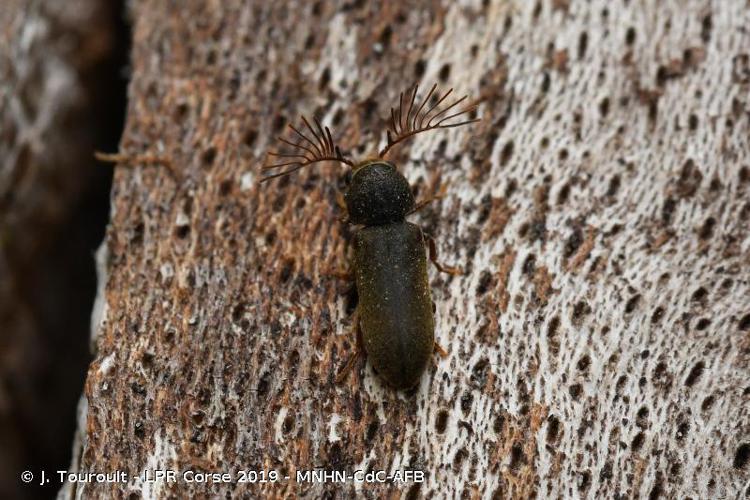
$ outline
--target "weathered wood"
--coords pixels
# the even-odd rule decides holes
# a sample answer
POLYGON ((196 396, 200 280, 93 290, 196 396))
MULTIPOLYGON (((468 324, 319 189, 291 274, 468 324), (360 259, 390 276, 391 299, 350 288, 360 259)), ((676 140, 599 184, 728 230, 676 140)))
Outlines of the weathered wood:
POLYGON ((390 493, 477 497, 646 496, 735 498, 749 487, 750 250, 749 15, 747 1, 331 2, 141 1, 132 3, 134 25, 133 74, 123 152, 164 154, 178 167, 176 178, 157 167, 120 167, 116 172, 111 223, 102 256, 104 291, 95 319, 96 358, 89 371, 81 429, 80 471, 141 471, 146 468, 218 471, 273 468, 291 476, 304 469, 423 469, 428 477, 425 485, 295 483, 294 479, 274 485, 146 483, 78 485, 77 496, 129 495, 189 497, 232 494, 321 495, 338 491, 375 497, 390 493), (444 82, 481 99, 482 122, 470 128, 424 135, 400 150, 396 160, 422 196, 449 180, 449 196, 413 219, 438 238, 443 261, 462 265, 464 276, 431 275, 436 309, 436 338, 450 354, 437 360, 412 394, 397 393, 383 386, 368 366, 337 387, 332 379, 353 348, 351 289, 324 274, 346 262, 349 229, 337 220, 335 198, 345 176, 338 166, 315 167, 269 185, 258 185, 258 169, 285 124, 306 112, 331 126, 342 148, 358 156, 382 144, 389 108, 413 80, 444 82))

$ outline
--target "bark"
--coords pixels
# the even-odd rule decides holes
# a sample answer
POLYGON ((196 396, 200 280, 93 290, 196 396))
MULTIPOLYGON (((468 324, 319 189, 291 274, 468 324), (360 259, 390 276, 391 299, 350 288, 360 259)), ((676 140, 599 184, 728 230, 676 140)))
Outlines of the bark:
POLYGON ((134 39, 128 120, 120 149, 131 154, 156 153, 169 158, 177 173, 153 166, 118 167, 115 176, 112 217, 101 253, 102 296, 94 318, 95 361, 90 365, 81 414, 78 471, 141 471, 157 468, 178 470, 177 482, 82 483, 61 493, 85 497, 141 495, 147 497, 329 495, 479 497, 739 497, 750 487, 749 357, 750 353, 750 255, 749 15, 747 1, 624 2, 559 0, 534 2, 170 2, 144 0, 133 3, 134 39), (400 393, 385 387, 367 364, 336 386, 334 376, 354 348, 351 320, 353 288, 324 274, 346 262, 351 229, 338 221, 335 192, 345 186, 345 172, 333 166, 310 168, 276 183, 259 185, 259 168, 286 124, 305 112, 331 126, 342 149, 359 157, 382 143, 390 107, 415 79, 427 87, 436 81, 481 100, 479 125, 417 137, 394 157, 422 197, 449 181, 449 196, 413 219, 438 238, 442 261, 463 266, 464 276, 430 275, 436 308, 436 337, 449 355, 436 361, 414 392, 400 393), (424 470, 425 484, 296 483, 295 471, 313 469, 424 470), (276 470, 292 479, 274 484, 239 484, 238 469, 276 470), (234 473, 230 484, 189 484, 178 476, 186 469, 234 473))

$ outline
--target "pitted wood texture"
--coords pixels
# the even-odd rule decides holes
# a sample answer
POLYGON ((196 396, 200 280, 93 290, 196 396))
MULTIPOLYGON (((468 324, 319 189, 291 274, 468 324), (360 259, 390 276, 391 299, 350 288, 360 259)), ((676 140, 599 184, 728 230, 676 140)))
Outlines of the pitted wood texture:
POLYGON ((117 169, 106 249, 104 303, 95 333, 96 357, 88 375, 82 470, 162 468, 217 470, 270 467, 292 475, 296 469, 424 469, 429 480, 423 485, 282 483, 277 485, 91 484, 78 489, 79 495, 132 494, 158 497, 293 494, 315 498, 343 490, 344 494, 460 497, 737 497, 750 482, 749 350, 750 165, 748 4, 744 0, 612 2, 608 1, 294 2, 185 1, 178 5, 146 0, 133 3, 134 43, 129 118, 121 149, 132 153, 161 152, 179 166, 177 179, 154 167, 117 169), (438 238, 442 261, 463 266, 463 277, 429 274, 436 306, 436 338, 450 355, 435 362, 412 393, 404 394, 386 388, 368 367, 339 387, 332 380, 352 349, 350 289, 323 274, 346 263, 349 230, 337 220, 335 198, 346 177, 338 166, 316 167, 268 185, 258 185, 258 168, 286 124, 302 113, 318 115, 349 154, 364 155, 382 145, 390 107, 414 80, 444 82, 481 99, 479 125, 419 136, 393 158, 422 197, 449 180, 449 197, 412 219, 438 238))

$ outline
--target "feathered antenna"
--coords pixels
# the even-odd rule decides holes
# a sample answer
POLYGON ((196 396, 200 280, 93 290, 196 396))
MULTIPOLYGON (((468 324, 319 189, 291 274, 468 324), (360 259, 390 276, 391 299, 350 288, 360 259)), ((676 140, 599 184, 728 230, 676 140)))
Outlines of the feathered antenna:
POLYGON ((480 120, 480 118, 471 119, 450 123, 450 120, 475 110, 477 105, 471 105, 457 112, 444 116, 449 111, 468 98, 466 95, 440 110, 441 105, 453 91, 453 87, 436 100, 433 105, 423 112, 425 106, 436 90, 437 84, 433 85, 426 97, 422 100, 413 114, 418 89, 418 85, 415 84, 412 91, 405 96, 403 92, 400 94, 398 110, 391 108, 391 126, 387 133, 387 145, 380 151, 379 155, 382 159, 393 146, 406 139, 419 133, 430 130, 452 128, 472 123, 480 120), (408 108, 405 115, 403 111, 407 100, 408 108))
POLYGON ((339 148, 334 142, 329 127, 323 127, 318 120, 314 118, 317 132, 303 115, 301 118, 314 140, 309 137, 293 125, 288 124, 292 131, 301 139, 299 143, 295 143, 282 137, 278 137, 278 140, 298 150, 294 153, 283 153, 269 152, 268 155, 289 160, 281 163, 263 166, 263 170, 294 166, 284 171, 265 176, 260 182, 290 174, 308 165, 324 161, 336 161, 354 167, 352 160, 344 158, 339 148))

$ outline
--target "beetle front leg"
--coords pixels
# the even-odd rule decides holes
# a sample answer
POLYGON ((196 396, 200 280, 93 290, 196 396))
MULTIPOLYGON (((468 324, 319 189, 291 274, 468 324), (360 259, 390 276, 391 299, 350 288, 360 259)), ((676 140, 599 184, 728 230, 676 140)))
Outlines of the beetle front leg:
POLYGON ((339 218, 340 222, 345 223, 349 223, 349 218, 348 209, 344 195, 340 190, 336 190, 336 202, 340 210, 342 211, 343 215, 339 218))
POLYGON ((429 234, 425 234, 425 238, 428 243, 430 260, 440 272, 442 272, 453 275, 461 275, 462 271, 456 267, 452 267, 443 265, 438 262, 438 255, 436 243, 435 239, 429 234))
POLYGON ((408 212, 407 216, 412 214, 420 210, 434 201, 442 199, 446 196, 447 192, 448 182, 442 185, 438 193, 434 195, 432 195, 418 203, 415 206, 412 210, 408 212))

